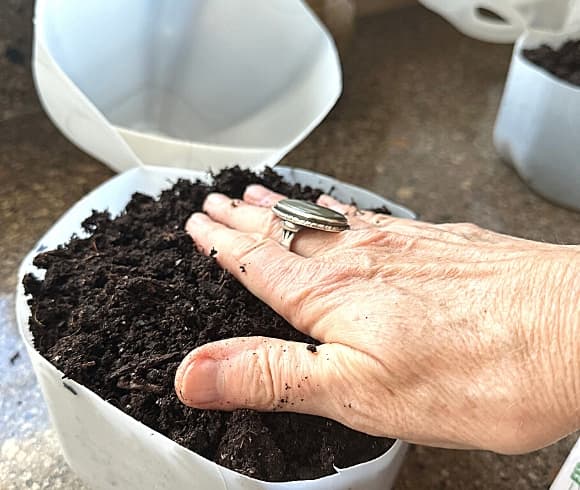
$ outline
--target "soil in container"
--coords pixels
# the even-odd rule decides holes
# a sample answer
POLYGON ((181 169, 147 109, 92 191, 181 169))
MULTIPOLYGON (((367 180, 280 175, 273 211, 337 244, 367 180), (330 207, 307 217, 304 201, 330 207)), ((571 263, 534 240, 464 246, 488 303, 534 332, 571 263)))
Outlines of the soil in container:
POLYGON ((212 341, 239 336, 266 336, 304 342, 316 353, 315 341, 299 332, 251 294, 228 273, 219 268, 214 258, 199 253, 183 228, 187 218, 201 207, 207 193, 217 191, 240 199, 247 184, 259 183, 294 198, 315 200, 322 191, 285 183, 273 170, 266 170, 261 176, 234 167, 217 174, 212 185, 180 180, 157 198, 135 193, 124 212, 114 218, 107 212, 94 211, 82 224, 88 236, 75 237, 57 249, 39 254, 34 261, 36 266, 47 271, 43 280, 27 274, 24 283, 31 308, 30 325, 37 350, 68 377, 84 385, 121 410, 182 445, 224 466, 249 476, 268 481, 283 481, 318 478, 335 472, 334 466, 346 467, 378 457, 392 445, 393 440, 366 436, 324 418, 290 413, 260 413, 248 410, 229 412, 195 410, 182 405, 174 393, 174 376, 181 359, 193 348, 212 341))
POLYGON ((523 53, 528 60, 544 69, 557 77, 574 85, 580 86, 580 40, 571 40, 564 43, 559 49, 554 49, 547 45, 543 45, 538 48, 524 50, 523 53))

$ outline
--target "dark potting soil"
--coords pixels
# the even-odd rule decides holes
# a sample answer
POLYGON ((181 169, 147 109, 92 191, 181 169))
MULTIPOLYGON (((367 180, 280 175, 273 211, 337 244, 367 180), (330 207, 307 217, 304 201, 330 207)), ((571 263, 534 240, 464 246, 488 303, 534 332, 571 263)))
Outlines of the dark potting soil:
POLYGON ((260 413, 249 410, 225 412, 192 409, 181 404, 174 392, 174 375, 181 360, 192 349, 208 342, 239 336, 266 336, 304 342, 313 346, 315 341, 299 332, 251 294, 228 273, 220 269, 214 258, 199 253, 183 228, 187 218, 201 207, 207 193, 217 191, 239 199, 248 184, 259 183, 293 198, 315 200, 322 191, 285 183, 272 169, 260 176, 233 167, 218 174, 212 186, 181 180, 157 199, 136 192, 120 217, 113 218, 106 212, 95 212, 82 223, 88 237, 73 237, 66 245, 40 254, 34 259, 35 266, 47 270, 43 281, 29 274, 23 279, 32 313, 30 324, 37 350, 70 378, 84 385, 121 410, 184 446, 226 467, 262 480, 277 481, 318 478, 335 472, 333 466, 346 467, 375 458, 393 444, 392 440, 367 436, 324 418, 290 413, 260 413))
POLYGON ((580 40, 571 40, 562 45, 561 47, 555 50, 551 47, 543 44, 540 48, 524 50, 524 56, 533 63, 543 68, 557 77, 570 83, 575 85, 580 86, 580 40))

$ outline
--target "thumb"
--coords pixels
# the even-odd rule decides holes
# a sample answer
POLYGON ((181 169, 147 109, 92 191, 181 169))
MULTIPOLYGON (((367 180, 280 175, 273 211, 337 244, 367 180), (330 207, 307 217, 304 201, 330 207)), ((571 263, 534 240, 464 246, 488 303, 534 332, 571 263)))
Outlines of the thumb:
POLYGON ((175 389, 182 402, 195 408, 229 410, 247 408, 263 411, 288 411, 318 415, 337 420, 343 420, 343 407, 349 406, 348 386, 340 386, 348 381, 340 376, 341 366, 351 365, 348 358, 358 353, 342 344, 326 344, 316 347, 302 343, 262 337, 250 337, 225 340, 205 345, 194 350, 183 360, 176 373, 175 389))

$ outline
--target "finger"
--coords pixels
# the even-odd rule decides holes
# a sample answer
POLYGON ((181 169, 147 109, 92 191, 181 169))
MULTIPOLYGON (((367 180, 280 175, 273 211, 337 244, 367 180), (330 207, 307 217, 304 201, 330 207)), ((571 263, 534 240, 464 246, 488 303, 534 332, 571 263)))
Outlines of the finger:
POLYGON ((247 203, 262 207, 271 207, 279 201, 286 198, 284 195, 274 192, 259 184, 255 184, 247 187, 244 193, 243 198, 247 203))
MULTIPOLYGON (((305 297, 312 293, 322 281, 330 281, 331 267, 308 261, 300 256, 290 253, 277 242, 257 235, 234 230, 214 221, 204 213, 195 213, 187 222, 186 229, 197 245, 206 255, 214 254, 219 264, 233 275, 251 292, 281 315, 302 332, 312 336, 312 331, 316 326, 304 301, 305 297)), ((322 341, 324 333, 320 332, 316 336, 322 341)))
POLYGON ((376 224, 371 222, 372 218, 378 215, 370 211, 360 210, 354 205, 348 205, 341 202, 328 195, 324 194, 318 198, 317 203, 318 204, 338 212, 347 216, 351 229, 355 229, 368 228, 369 225, 374 225, 376 224))
MULTIPOLYGON (((214 220, 236 230, 248 233, 257 233, 266 238, 270 238, 276 241, 281 240, 283 233, 283 225, 281 219, 275 215, 269 207, 261 207, 237 200, 232 199, 222 194, 212 193, 206 199, 203 205, 203 210, 214 220)), ((295 253, 305 257, 309 257, 323 253, 337 244, 338 240, 336 234, 306 229, 302 229, 294 238, 291 249, 295 253)))
POLYGON ((353 406, 356 390, 347 385, 348 381, 343 375, 343 366, 355 367, 361 365, 356 357, 364 355, 342 344, 324 344, 314 349, 303 343, 260 337, 250 337, 225 340, 205 345, 193 351, 183 360, 176 373, 175 388, 180 400, 186 405, 202 409, 234 410, 244 408, 266 411, 287 411, 317 415, 353 424, 357 422, 353 406))
POLYGON ((355 214, 354 218, 349 218, 349 222, 358 221, 358 226, 352 228, 365 228, 369 226, 380 228, 403 236, 428 238, 432 240, 439 241, 443 243, 447 242, 445 238, 441 233, 441 229, 445 229, 440 225, 434 225, 416 220, 398 218, 384 214, 358 210, 356 206, 344 204, 330 196, 326 195, 322 195, 319 199, 319 203, 344 214, 346 213, 355 214))

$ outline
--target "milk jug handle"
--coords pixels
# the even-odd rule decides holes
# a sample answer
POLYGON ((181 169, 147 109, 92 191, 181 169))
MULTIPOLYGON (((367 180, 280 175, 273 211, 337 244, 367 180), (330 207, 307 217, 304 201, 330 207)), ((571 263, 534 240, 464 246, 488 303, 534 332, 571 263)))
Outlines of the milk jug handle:
POLYGON ((525 29, 526 23, 524 19, 516 9, 503 0, 483 0, 477 3, 471 8, 464 11, 465 18, 461 20, 470 25, 470 30, 477 34, 479 38, 495 42, 508 42, 515 41, 525 29), (485 15, 484 10, 486 10, 496 15, 503 20, 493 18, 485 15))

